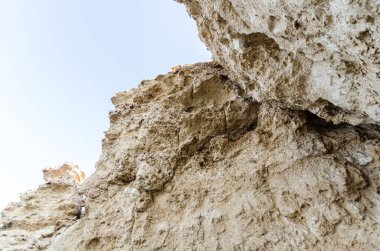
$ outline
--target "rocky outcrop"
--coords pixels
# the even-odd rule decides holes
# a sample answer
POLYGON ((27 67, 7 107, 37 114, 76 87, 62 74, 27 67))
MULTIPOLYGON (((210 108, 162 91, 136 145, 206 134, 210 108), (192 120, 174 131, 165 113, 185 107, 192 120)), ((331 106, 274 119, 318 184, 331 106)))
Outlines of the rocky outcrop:
POLYGON ((378 192, 380 188, 380 127, 372 125, 354 127, 348 124, 334 125, 306 111, 298 111, 281 107, 278 102, 257 102, 248 95, 234 82, 227 77, 227 72, 218 65, 211 63, 184 67, 154 80, 143 81, 139 87, 131 91, 117 94, 113 99, 115 110, 110 113, 111 126, 103 142, 103 153, 97 165, 97 171, 83 183, 83 190, 86 195, 86 215, 75 224, 55 239, 49 250, 291 250, 309 249, 326 250, 375 250, 380 244, 380 196, 378 192))
POLYGON ((79 192, 76 185, 82 178, 66 180, 65 175, 72 172, 72 168, 47 171, 45 175, 48 183, 35 191, 33 196, 22 196, 22 203, 4 210, 0 238, 0 248, 13 250, 25 248, 59 251, 84 250, 377 250, 380 245, 380 209, 379 8, 376 1, 332 1, 181 0, 197 22, 201 37, 212 52, 216 62, 174 67, 170 73, 145 81, 131 91, 118 93, 112 98, 115 108, 109 115, 111 125, 104 138, 102 155, 96 166, 96 172, 83 182, 79 192), (81 193, 85 199, 85 212, 81 210, 81 193))
POLYGON ((80 171, 76 165, 66 163, 58 168, 43 169, 45 184, 35 190, 24 193, 20 196, 21 201, 17 203, 11 203, 7 208, 2 211, 0 226, 0 249, 5 251, 26 250, 45 250, 55 236, 67 227, 71 225, 80 217, 81 209, 83 205, 82 198, 78 191, 79 184, 84 178, 84 173, 80 171))
POLYGON ((380 12, 378 1, 347 0, 299 1, 271 0, 178 0, 186 5, 189 12, 197 22, 201 38, 211 51, 215 60, 228 70, 229 76, 257 101, 275 100, 290 108, 308 110, 319 116, 337 123, 348 122, 352 124, 369 123, 380 123, 380 12))

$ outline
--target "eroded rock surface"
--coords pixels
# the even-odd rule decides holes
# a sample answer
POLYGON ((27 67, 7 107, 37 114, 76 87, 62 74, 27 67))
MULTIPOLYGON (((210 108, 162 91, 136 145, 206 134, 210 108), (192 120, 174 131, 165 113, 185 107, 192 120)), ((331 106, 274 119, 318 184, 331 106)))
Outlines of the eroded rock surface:
POLYGON ((369 123, 380 123, 380 9, 379 1, 373 0, 326 0, 318 1, 308 0, 296 1, 274 0, 178 0, 186 5, 189 12, 197 22, 201 38, 211 51, 215 60, 228 70, 229 76, 241 85, 244 90, 258 101, 277 100, 289 108, 309 110, 321 117, 338 123, 344 121, 352 124, 369 123))
POLYGON ((79 184, 84 178, 84 173, 78 169, 76 165, 66 163, 58 168, 43 169, 45 184, 34 190, 29 191, 20 195, 21 202, 10 204, 1 212, 0 231, 0 250, 7 251, 13 251, 17 250, 21 251, 30 250, 45 250, 50 245, 51 241, 56 235, 75 222, 80 217, 81 207, 83 205, 82 196, 78 193, 79 184))
POLYGON ((37 190, 34 196, 24 195, 21 204, 11 206, 3 212, 0 246, 58 251, 85 250, 377 250, 380 245, 380 160, 379 1, 333 0, 327 1, 241 0, 180 0, 197 22, 201 36, 218 63, 205 63, 173 68, 172 72, 142 83, 132 91, 119 93, 112 100, 116 108, 109 114, 111 125, 103 141, 103 151, 95 173, 83 183, 79 193, 76 185, 82 173, 63 170, 72 180, 67 184, 60 171, 47 171, 45 176, 48 183, 37 190), (55 207, 57 190, 64 193, 63 206, 55 207), (85 195, 85 214, 80 214, 81 194, 85 195))
POLYGON ((103 152, 95 173, 84 182, 83 191, 86 195, 86 215, 55 239, 49 250, 288 250, 375 250, 380 244, 380 179, 380 127, 373 125, 364 125, 356 127, 346 124, 334 125, 308 112, 284 108, 277 102, 257 102, 226 76, 227 72, 218 65, 211 63, 184 67, 151 81, 143 81, 139 87, 131 91, 117 94, 113 99, 115 110, 110 113, 111 126, 103 142, 103 152))

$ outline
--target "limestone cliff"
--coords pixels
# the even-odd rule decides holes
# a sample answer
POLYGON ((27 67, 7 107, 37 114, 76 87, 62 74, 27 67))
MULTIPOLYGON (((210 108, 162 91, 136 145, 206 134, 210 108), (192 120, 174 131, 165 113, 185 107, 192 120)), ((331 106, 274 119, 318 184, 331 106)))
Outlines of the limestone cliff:
POLYGON ((230 77, 236 81, 244 90, 258 101, 275 100, 295 109, 308 109, 319 116, 335 122, 348 122, 352 124, 369 123, 380 123, 380 13, 379 0, 291 0, 178 0, 185 3, 189 12, 197 22, 201 37, 217 61, 227 69, 230 77))
MULTIPOLYGON (((380 182, 379 53, 379 8, 375 1, 286 1, 182 0, 198 24, 202 38, 213 53, 216 62, 175 67, 172 72, 143 82, 135 89, 117 94, 112 98, 115 108, 109 115, 110 127, 104 138, 102 155, 96 166, 96 172, 83 182, 77 195, 85 195, 85 212, 73 218, 60 231, 56 229, 41 248, 54 251, 70 250, 377 250, 380 245, 380 182)), ((3 225, 0 236, 15 227, 3 225)), ((17 243, 21 240, 8 235, 3 239, 17 243)))
POLYGON ((334 125, 306 111, 298 111, 282 107, 276 102, 257 102, 226 76, 228 72, 215 63, 183 67, 151 81, 143 81, 139 87, 129 92, 117 94, 113 99, 115 110, 110 113, 111 126, 103 142, 103 152, 95 174, 85 181, 82 187, 86 197, 86 215, 55 240, 49 250, 265 250, 318 249, 322 250, 374 249, 380 245, 379 211, 380 165, 380 127, 372 125, 352 126, 348 124, 334 125))
POLYGON ((8 251, 15 250, 45 250, 50 244, 52 239, 66 228, 74 223, 79 218, 81 210, 81 206, 83 206, 82 196, 78 193, 79 184, 84 178, 84 173, 80 171, 76 165, 66 163, 58 168, 51 168, 43 170, 46 183, 37 189, 23 193, 20 197, 21 201, 18 203, 11 203, 7 208, 2 211, 0 224, 0 250, 8 251))

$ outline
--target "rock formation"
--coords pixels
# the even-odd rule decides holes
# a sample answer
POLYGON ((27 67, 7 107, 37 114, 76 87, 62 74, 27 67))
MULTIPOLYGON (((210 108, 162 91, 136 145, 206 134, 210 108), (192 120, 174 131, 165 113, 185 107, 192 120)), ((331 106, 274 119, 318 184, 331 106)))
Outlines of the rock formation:
POLYGON ((358 249, 374 249, 380 245, 379 211, 380 163, 380 127, 372 125, 352 126, 348 124, 334 125, 309 112, 283 108, 275 101, 259 103, 226 76, 228 72, 215 63, 184 67, 151 81, 143 81, 139 87, 129 92, 117 94, 113 99, 115 110, 110 113, 111 126, 103 142, 103 152, 95 173, 85 181, 82 187, 86 197, 86 215, 54 241, 49 250, 197 250, 304 249, 345 250, 349 248, 358 249))
MULTIPOLYGON (((116 108, 109 115, 111 125, 103 141, 103 150, 94 174, 84 181, 75 196, 85 195, 85 213, 69 219, 61 230, 55 229, 41 248, 54 251, 70 250, 377 250, 380 245, 380 177, 379 36, 379 8, 375 1, 289 1, 181 0, 198 23, 201 37, 212 52, 216 62, 175 67, 172 71, 153 80, 142 81, 138 87, 128 92, 118 93, 112 100, 116 108)), ((14 229, 13 225, 4 225, 0 235, 14 229)), ((60 175, 50 172, 49 177, 57 183, 60 175)), ((4 239, 17 243, 21 241, 7 234, 4 239)), ((73 200, 78 202, 72 213, 78 214, 80 200, 73 200)), ((41 215, 40 209, 34 211, 41 215)))
POLYGON ((2 211, 0 225, 0 250, 7 251, 11 251, 18 250, 22 251, 27 250, 44 250, 49 246, 52 239, 66 228, 74 223, 79 218, 83 204, 82 197, 78 192, 79 184, 84 178, 84 173, 80 171, 76 165, 66 163, 58 168, 49 168, 43 170, 45 183, 35 190, 24 193, 20 196, 21 202, 17 203, 11 203, 7 208, 2 211))
POLYGON ((348 122, 352 124, 369 123, 380 123, 380 14, 379 2, 374 0, 323 0, 319 1, 307 0, 291 1, 277 0, 178 0, 185 3, 189 12, 197 22, 201 37, 217 61, 229 72, 229 76, 257 101, 276 100, 293 109, 306 109, 326 119, 336 122, 348 122))

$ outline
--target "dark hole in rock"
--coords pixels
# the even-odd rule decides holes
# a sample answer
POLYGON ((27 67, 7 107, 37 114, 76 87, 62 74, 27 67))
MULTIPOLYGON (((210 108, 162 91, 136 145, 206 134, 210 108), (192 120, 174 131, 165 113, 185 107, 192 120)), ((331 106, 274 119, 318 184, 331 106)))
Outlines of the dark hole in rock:
POLYGON ((297 29, 301 28, 301 24, 297 21, 295 21, 294 24, 295 29, 299 30, 297 29))

